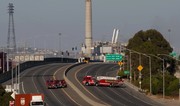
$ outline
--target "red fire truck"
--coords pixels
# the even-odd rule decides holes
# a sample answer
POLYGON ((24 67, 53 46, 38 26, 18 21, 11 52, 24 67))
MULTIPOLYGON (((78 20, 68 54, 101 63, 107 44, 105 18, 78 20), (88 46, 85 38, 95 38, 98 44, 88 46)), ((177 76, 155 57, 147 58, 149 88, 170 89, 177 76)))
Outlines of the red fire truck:
POLYGON ((82 82, 83 84, 88 86, 89 85, 103 86, 118 87, 122 86, 124 83, 123 79, 121 78, 120 77, 120 76, 113 77, 107 76, 99 76, 95 77, 89 76, 85 76, 82 82))
POLYGON ((58 80, 50 79, 52 80, 47 80, 46 83, 46 85, 48 89, 52 88, 56 88, 54 89, 58 88, 62 88, 67 87, 67 85, 65 81, 66 80, 58 80))
POLYGON ((95 85, 96 81, 96 79, 94 77, 90 76, 85 76, 83 79, 82 83, 84 84, 82 85, 87 85, 87 86, 91 85, 95 85))

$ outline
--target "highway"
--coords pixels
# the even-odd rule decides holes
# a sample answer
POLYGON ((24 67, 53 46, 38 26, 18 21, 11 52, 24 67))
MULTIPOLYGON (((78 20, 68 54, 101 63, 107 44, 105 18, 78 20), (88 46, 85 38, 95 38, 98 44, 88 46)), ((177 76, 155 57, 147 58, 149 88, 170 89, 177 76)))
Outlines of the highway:
POLYGON ((103 64, 99 63, 101 64, 92 64, 80 66, 75 68, 68 72, 68 77, 82 92, 93 100, 98 101, 103 104, 107 105, 120 106, 160 106, 161 104, 154 102, 156 101, 151 100, 148 98, 143 94, 139 93, 127 86, 120 87, 118 88, 104 87, 88 86, 84 86, 81 84, 82 80, 85 75, 93 75, 91 76, 102 75, 115 76, 117 71, 115 71, 119 68, 117 64, 103 64), (73 76, 75 77, 72 77, 73 76))
POLYGON ((67 64, 48 64, 50 65, 41 66, 29 69, 24 72, 21 77, 21 81, 23 82, 23 85, 21 89, 22 91, 20 92, 25 93, 43 93, 45 96, 45 102, 46 102, 48 106, 68 105, 73 105, 77 104, 75 103, 70 99, 69 99, 63 91, 63 89, 67 89, 66 88, 58 89, 47 89, 45 82, 47 79, 51 79, 56 76, 53 75, 58 71, 60 76, 56 77, 56 79, 63 79, 62 74, 63 76, 63 69, 67 67, 69 65, 67 64))
MULTIPOLYGON (((47 105, 48 106, 65 106, 69 105, 73 106, 81 104, 86 104, 86 102, 74 92, 72 88, 68 86, 67 88, 51 89, 47 89, 45 82, 48 79, 54 78, 59 79, 63 79, 63 74, 66 68, 70 66, 72 64, 66 64, 60 63, 62 64, 51 64, 39 66, 31 68, 28 69, 22 72, 21 75, 20 82, 21 80, 20 90, 21 88, 21 93, 43 93, 45 96, 45 101, 47 105), (76 99, 72 99, 73 95, 76 99), (69 96, 70 95, 72 96, 69 96), (75 101, 76 100, 78 101, 75 101)), ((12 81, 8 81, 3 84, 3 85, 12 83, 10 82, 12 81)))
MULTIPOLYGON (((127 86, 119 87, 118 88, 89 86, 85 86, 81 84, 82 80, 85 75, 93 75, 91 76, 102 75, 115 76, 116 74, 116 70, 119 68, 117 64, 107 64, 97 63, 83 64, 75 67, 69 70, 66 77, 68 81, 68 84, 67 88, 51 89, 47 89, 45 82, 48 79, 54 78, 57 79, 63 79, 64 73, 65 70, 73 64, 57 63, 55 64, 51 64, 39 66, 27 69, 21 73, 21 84, 20 89, 21 87, 21 93, 43 93, 45 96, 45 101, 47 104, 47 106, 78 106, 76 105, 87 106, 95 105, 102 106, 108 105, 117 106, 161 106, 161 105, 151 100, 145 96, 145 95, 138 92, 127 86), (69 83, 70 80, 71 83, 69 83)), ((3 84, 10 84, 11 81, 8 81, 3 84)))

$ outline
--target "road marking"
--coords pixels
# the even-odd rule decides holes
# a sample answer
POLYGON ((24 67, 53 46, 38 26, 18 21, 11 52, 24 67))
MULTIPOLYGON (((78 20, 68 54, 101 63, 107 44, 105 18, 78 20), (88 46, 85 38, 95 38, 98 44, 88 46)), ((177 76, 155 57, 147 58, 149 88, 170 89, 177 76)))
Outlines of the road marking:
MULTIPOLYGON (((149 103, 144 101, 137 97, 131 94, 124 89, 122 89, 122 90, 131 96, 141 101, 150 105, 153 105, 149 103)), ((110 89, 112 91, 116 94, 120 96, 121 98, 122 96, 110 89)), ((107 72, 106 71, 106 75, 109 75, 107 74, 113 71, 111 71, 107 72)), ((124 99, 126 100, 125 97, 124 99)), ((115 69, 114 71, 116 71, 115 69)), ((132 103, 131 101, 130 103, 132 103)), ((114 67, 115 67, 115 66, 114 65, 114 67)))
MULTIPOLYGON (((104 106, 105 105, 98 102, 93 101, 93 100, 88 97, 77 88, 66 76, 66 74, 65 74, 67 70, 68 68, 66 68, 66 71, 65 70, 63 76, 66 81, 69 85, 69 87, 70 85, 72 89, 73 88, 77 94, 83 98, 86 102, 92 105, 104 106)), ((73 66, 72 64, 71 66, 73 66)), ((68 71, 69 71, 70 70, 68 70, 68 71)))
MULTIPOLYGON (((64 95, 67 95, 69 99, 70 99, 75 103, 80 106, 82 106, 78 103, 72 98, 71 97, 64 89, 60 89, 66 94, 64 95)), ((63 67, 62 67, 58 69, 57 69, 55 73, 53 75, 54 79, 57 79, 55 77, 56 73, 60 71, 63 67)))
MULTIPOLYGON (((50 90, 51 94, 55 97, 60 104, 65 106, 57 97, 52 91, 53 90, 50 90)), ((48 71, 47 69, 43 74, 43 76, 45 76, 45 75, 48 71)), ((42 77, 45 83, 46 83, 46 80, 43 78, 45 77, 42 77)), ((62 67, 61 66, 61 68, 62 68, 62 67)), ((53 77, 54 77, 54 76, 53 75, 53 77)))
POLYGON ((80 106, 83 106, 78 103, 72 98, 71 97, 63 88, 62 90, 69 98, 70 99, 75 103, 80 106))
MULTIPOLYGON (((151 103, 146 102, 139 98, 131 94, 125 90, 123 88, 123 92, 124 91, 133 97, 147 104, 152 105, 151 103)), ((128 86, 128 85, 127 84, 127 86, 128 86)), ((152 99, 151 98, 151 100, 152 100, 152 99)))
POLYGON ((79 86, 80 84, 82 88, 86 91, 92 96, 96 99, 107 105, 110 105, 106 103, 101 100, 95 96, 88 90, 83 86, 85 85, 81 85, 83 84, 77 79, 77 73, 83 69, 84 68, 90 65, 87 65, 81 68, 77 71, 75 72, 75 76, 74 76, 76 80, 79 84, 79 86))
POLYGON ((35 73, 39 72, 37 70, 34 74, 33 72, 32 81, 34 86, 37 92, 39 93, 39 91, 35 83, 33 78, 35 74, 35 73))
POLYGON ((21 82, 22 84, 22 90, 25 95, 25 92, 23 82, 21 82))

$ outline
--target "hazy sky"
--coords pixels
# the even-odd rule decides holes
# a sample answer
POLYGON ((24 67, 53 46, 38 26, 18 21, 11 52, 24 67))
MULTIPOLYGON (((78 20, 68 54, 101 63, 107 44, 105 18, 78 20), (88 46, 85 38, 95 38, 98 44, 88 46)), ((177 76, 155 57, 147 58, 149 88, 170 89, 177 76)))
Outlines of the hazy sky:
MULTIPOLYGON (((76 46, 80 49, 81 44, 84 43, 85 27, 85 0, 0 0, 0 46, 7 46, 8 18, 8 4, 13 3, 15 7, 14 17, 15 25, 15 29, 16 39, 17 45, 24 45, 25 43, 30 46, 37 46, 42 48, 46 48, 59 49, 59 39, 61 39, 62 49, 65 50, 71 50, 71 48, 76 46), (61 33, 61 38, 59 37, 59 33, 61 33)), ((120 36, 118 40, 122 42, 127 42, 129 38, 133 37, 134 34, 141 30, 146 30, 152 28, 159 30, 168 41, 170 41, 171 46, 180 52, 180 35, 180 0, 92 0, 92 10, 93 18, 92 16, 93 34, 93 41, 101 40, 106 41, 110 41, 112 37, 113 29, 115 28, 120 29, 120 36), (168 32, 168 29, 171 29, 171 32, 168 32)))

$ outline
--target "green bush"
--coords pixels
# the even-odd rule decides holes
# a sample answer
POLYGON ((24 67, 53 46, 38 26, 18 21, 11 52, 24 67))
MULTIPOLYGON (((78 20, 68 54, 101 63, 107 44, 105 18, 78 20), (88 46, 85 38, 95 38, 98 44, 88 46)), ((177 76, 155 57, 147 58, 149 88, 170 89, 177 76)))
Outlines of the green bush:
POLYGON ((162 85, 156 77, 152 77, 152 94, 158 94, 160 91, 159 92, 160 88, 163 88, 159 85, 162 85))
POLYGON ((167 85, 167 88, 165 92, 166 95, 178 95, 179 85, 179 80, 177 79, 173 79, 175 80, 169 82, 171 83, 167 85))
POLYGON ((147 89, 145 90, 151 91, 149 90, 150 84, 150 78, 148 77, 144 78, 143 77, 142 84, 142 89, 147 89))
POLYGON ((11 96, 12 93, 9 93, 5 92, 4 88, 0 85, 0 106, 8 106, 9 105, 9 101, 12 101, 13 99, 11 96))
POLYGON ((120 71, 119 70, 118 75, 122 77, 120 78, 127 78, 127 76, 128 75, 124 74, 124 71, 120 71))

